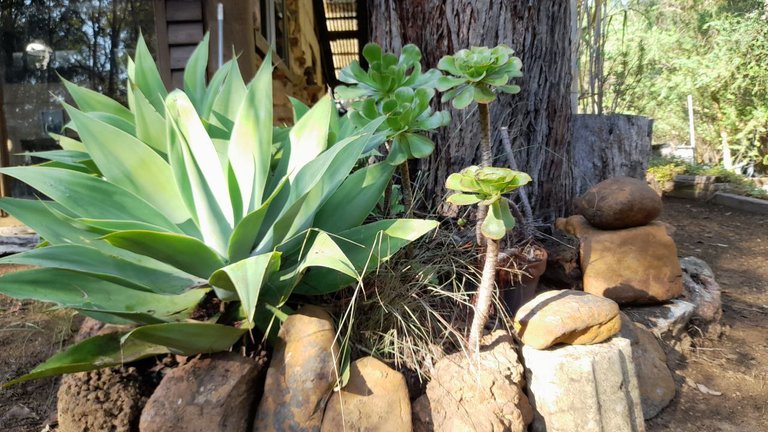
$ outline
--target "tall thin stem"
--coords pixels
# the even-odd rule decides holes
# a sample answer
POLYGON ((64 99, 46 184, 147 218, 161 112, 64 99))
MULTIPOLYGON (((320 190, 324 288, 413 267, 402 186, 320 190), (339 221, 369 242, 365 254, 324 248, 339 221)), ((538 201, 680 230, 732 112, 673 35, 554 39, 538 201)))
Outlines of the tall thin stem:
MULTIPOLYGON (((490 130, 490 121, 489 104, 478 103, 478 107, 481 130, 481 141, 480 145, 481 155, 480 167, 491 167, 493 155, 492 153, 490 130)), ((476 240, 479 245, 483 245, 484 239, 481 230, 481 226, 487 214, 488 207, 484 205, 478 205, 478 209, 476 221, 476 240)))
POLYGON ((499 244, 497 240, 486 238, 486 248, 485 261, 480 284, 478 290, 473 320, 471 326, 469 340, 469 347, 475 353, 479 352, 479 342, 483 334, 483 330, 488 319, 490 306, 495 286, 496 264, 497 266, 499 244))
POLYGON ((401 176, 401 183, 403 195, 403 199, 406 210, 406 217, 410 217, 412 215, 413 207, 413 194, 408 165, 408 161, 404 161, 400 166, 401 176))

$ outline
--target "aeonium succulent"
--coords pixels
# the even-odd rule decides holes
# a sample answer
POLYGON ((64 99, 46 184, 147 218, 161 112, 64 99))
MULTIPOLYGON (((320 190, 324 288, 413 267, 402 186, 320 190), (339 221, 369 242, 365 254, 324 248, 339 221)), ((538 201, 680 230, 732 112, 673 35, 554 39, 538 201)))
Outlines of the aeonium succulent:
POLYGON ((494 89, 507 93, 514 94, 520 92, 520 87, 508 82, 513 78, 522 77, 522 61, 513 55, 514 51, 506 45, 502 44, 493 48, 481 47, 475 47, 461 50, 450 56, 445 56, 438 62, 438 69, 447 72, 449 76, 440 77, 437 82, 437 89, 443 93, 442 102, 451 101, 455 109, 463 109, 474 101, 481 104, 488 104, 496 99, 494 89))
POLYGON ((439 71, 431 69, 423 73, 420 65, 421 53, 416 45, 410 44, 404 46, 399 57, 391 53, 384 53, 379 45, 374 43, 367 43, 363 49, 363 55, 368 63, 368 71, 364 70, 356 59, 339 73, 339 80, 350 86, 337 86, 335 90, 337 99, 342 100, 354 100, 364 98, 372 98, 377 102, 393 95, 395 91, 403 87, 408 87, 413 89, 422 88, 436 88, 437 80, 441 75, 439 71))
POLYGON ((391 147, 386 161, 393 165, 398 165, 409 159, 427 157, 433 152, 435 143, 423 133, 450 124, 450 114, 446 111, 435 111, 431 108, 430 103, 435 94, 434 90, 426 88, 419 88, 415 90, 407 87, 403 87, 396 90, 392 96, 383 99, 380 103, 376 103, 371 97, 360 102, 360 110, 350 112, 350 119, 356 126, 361 127, 383 117, 386 121, 379 127, 386 132, 387 139, 391 141, 391 147))
POLYGON ((488 206, 490 210, 481 227, 482 234, 488 238, 496 240, 500 239, 515 226, 515 222, 506 199, 502 199, 502 195, 510 192, 530 182, 531 178, 528 174, 506 168, 470 166, 458 173, 451 174, 446 181, 446 188, 458 192, 448 197, 446 201, 458 205, 469 205, 478 204, 488 206))

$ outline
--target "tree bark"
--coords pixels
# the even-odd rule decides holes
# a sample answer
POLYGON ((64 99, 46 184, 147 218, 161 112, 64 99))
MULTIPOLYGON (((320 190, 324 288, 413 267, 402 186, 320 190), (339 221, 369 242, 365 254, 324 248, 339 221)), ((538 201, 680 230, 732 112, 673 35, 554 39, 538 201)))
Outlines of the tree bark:
POLYGON ((645 179, 648 162, 651 156, 651 145, 653 120, 647 117, 628 115, 604 115, 580 114, 573 117, 573 129, 572 148, 574 159, 580 162, 576 169, 576 193, 581 194, 591 186, 610 177, 623 176, 645 179))
MULTIPOLYGON (((369 0, 371 39, 390 51, 399 52, 404 44, 413 43, 421 48, 425 67, 435 67, 442 56, 472 46, 494 46, 503 42, 514 49, 523 62, 524 77, 514 80, 522 89, 518 95, 499 94, 497 101, 490 105, 494 166, 505 166, 506 157, 501 148, 499 127, 509 127, 512 145, 520 170, 528 172, 534 180, 528 188, 535 217, 547 223, 566 212, 574 193, 573 171, 569 146, 571 108, 570 104, 572 31, 571 2, 555 0, 531 2, 520 0, 496 1, 488 0, 369 0)), ((435 209, 442 204, 445 196, 444 184, 448 175, 480 160, 480 128, 476 104, 465 110, 451 110, 452 124, 434 135, 437 145, 432 157, 420 161, 419 167, 425 180, 425 199, 435 209)), ((441 208, 443 213, 452 214, 450 207, 441 208)), ((450 109, 447 103, 441 109, 450 109)))

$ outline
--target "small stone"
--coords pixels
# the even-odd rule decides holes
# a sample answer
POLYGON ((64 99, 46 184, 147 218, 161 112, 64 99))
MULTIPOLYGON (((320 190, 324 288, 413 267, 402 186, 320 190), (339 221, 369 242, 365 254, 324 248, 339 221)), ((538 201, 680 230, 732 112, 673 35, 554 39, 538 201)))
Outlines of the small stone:
POLYGON ((541 293, 521 308, 515 316, 514 327, 523 343, 537 349, 546 349, 559 343, 572 344, 592 344, 601 342, 618 333, 621 325, 618 306, 614 301, 579 291, 569 290, 560 290, 541 293))
POLYGON ((259 392, 257 390, 266 365, 262 362, 229 352, 215 354, 209 357, 194 359, 166 374, 148 402, 141 416, 140 428, 141 432, 210 432, 247 431, 251 411, 259 392))
POLYGON ((611 230, 642 226, 648 224, 660 215, 662 208, 662 202, 660 197, 645 181, 628 177, 616 177, 605 180, 590 188, 582 195, 574 200, 574 206, 577 214, 583 215, 589 222, 593 226, 600 229, 611 230))
POLYGON ((426 394, 414 402, 413 409, 414 431, 462 432, 466 431, 483 432, 524 432, 532 419, 531 407, 524 391, 523 367, 516 352, 512 336, 502 331, 496 331, 482 339, 480 350, 477 357, 469 353, 461 352, 444 357, 435 366, 426 394))
POLYGON ((672 374, 667 365, 667 357, 659 342, 654 335, 643 327, 631 321, 627 316, 622 313, 622 320, 621 337, 628 339, 631 345, 633 361, 635 365, 644 419, 648 420, 654 417, 673 400, 676 394, 676 386, 672 374))
POLYGON ((623 310, 630 319, 646 328, 664 343, 665 351, 673 350, 681 354, 685 352, 690 347, 691 341, 687 331, 687 328, 695 310, 695 306, 686 301, 676 299, 662 305, 627 308, 623 310))
POLYGON ((535 432, 644 432, 644 425, 640 397, 630 341, 619 336, 602 343, 593 345, 569 345, 549 350, 538 350, 530 346, 524 346, 522 351, 526 369, 526 380, 534 411, 534 418, 531 430, 535 432))
POLYGON ((123 368, 104 369, 72 374, 63 376, 59 387, 57 407, 58 413, 58 432, 90 432, 113 431, 127 432, 137 430, 142 410, 152 390, 134 367, 123 368))
POLYGON ((653 222, 646 226, 609 231, 597 229, 589 225, 584 217, 576 215, 565 219, 557 219, 556 227, 580 239, 580 259, 583 275, 583 287, 585 292, 612 299, 621 305, 642 304, 655 304, 678 297, 683 292, 682 274, 675 244, 669 233, 670 227, 662 222, 653 222))
POLYGON ((321 432, 345 431, 350 432, 384 432, 395 431, 410 432, 412 428, 411 409, 407 385, 404 376, 373 357, 366 357, 357 360, 350 365, 350 378, 346 386, 339 392, 334 393, 329 400, 324 413, 321 432))
POLYGON ((259 403, 253 428, 254 432, 269 431, 318 431, 321 427, 324 409, 337 380, 339 352, 339 347, 335 340, 336 333, 332 319, 325 310, 314 306, 305 306, 287 318, 280 329, 264 387, 264 395, 259 403))
POLYGON ((706 262, 695 257, 687 257, 679 259, 683 272, 683 295, 684 299, 694 304, 695 308, 693 318, 697 320, 698 327, 716 327, 719 329, 718 323, 722 316, 721 289, 715 278, 713 271, 706 262))

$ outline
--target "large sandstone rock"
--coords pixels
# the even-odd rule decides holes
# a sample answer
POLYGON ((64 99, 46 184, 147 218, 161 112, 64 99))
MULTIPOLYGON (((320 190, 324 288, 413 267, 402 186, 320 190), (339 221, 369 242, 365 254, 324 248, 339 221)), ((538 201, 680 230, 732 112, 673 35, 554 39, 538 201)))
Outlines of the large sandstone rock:
POLYGON ((153 390, 142 378, 134 367, 95 370, 63 376, 59 387, 57 407, 58 413, 58 432, 100 432, 104 431, 125 432, 132 432, 137 430, 142 409, 153 390))
POLYGON ((621 325, 618 305, 612 300, 579 291, 567 290, 543 292, 522 307, 515 316, 514 327, 523 343, 537 349, 545 349, 560 343, 571 344, 592 344, 601 342, 618 333, 621 325))
POLYGON ((656 304, 682 295, 682 273, 677 256, 677 249, 665 223, 653 222, 646 226, 610 231, 601 230, 591 227, 583 217, 578 215, 556 221, 557 228, 579 238, 580 242, 580 259, 583 275, 583 287, 585 292, 609 298, 622 305, 635 304, 656 304))
POLYGON ((412 431, 411 407, 407 385, 404 376, 373 357, 364 357, 350 364, 350 377, 348 383, 341 391, 334 393, 328 402, 323 418, 321 432, 388 432, 392 431, 407 432, 412 431))
POLYGON ((526 378, 528 390, 534 410, 534 419, 531 430, 537 432, 637 432, 644 431, 643 415, 640 403, 640 397, 630 341, 620 337, 614 337, 608 341, 593 345, 576 345, 564 346, 550 350, 537 350, 529 346, 523 346, 523 356, 526 367, 526 378))
POLYGON ((593 227, 607 230, 628 228, 646 225, 658 217, 662 209, 662 201, 658 194, 644 181, 628 177, 614 177, 601 182, 587 190, 584 194, 574 200, 574 206, 577 214, 583 215, 593 227))
POLYGON ((248 431, 250 415, 259 392, 259 385, 266 365, 262 362, 230 352, 217 354, 206 358, 194 359, 183 365, 170 371, 162 380, 142 412, 140 427, 141 432, 231 432, 248 431))
POLYGON ((621 337, 628 339, 631 345, 633 359, 637 376, 643 414, 646 420, 653 418, 674 399, 676 392, 676 386, 672 374, 667 365, 667 357, 659 342, 654 335, 643 327, 631 321, 626 315, 622 314, 622 320, 621 337))
POLYGON ((722 316, 721 291, 719 284, 717 283, 713 272, 707 263, 700 259, 693 257, 680 258, 680 262, 683 273, 683 297, 695 306, 693 318, 703 325, 717 324, 720 320, 722 316))
POLYGON ((331 317, 323 309, 312 306, 305 306, 296 313, 288 317, 281 327, 264 386, 264 395, 259 403, 254 424, 254 431, 320 431, 324 409, 337 379, 337 362, 339 358, 339 346, 335 342, 335 330, 331 317))
POLYGON ((436 363, 426 394, 415 401, 413 407, 414 431, 421 432, 431 431, 440 432, 524 432, 532 419, 531 407, 524 391, 523 367, 515 350, 514 339, 508 334, 502 331, 497 331, 484 338, 477 358, 461 352, 447 356, 436 363))

